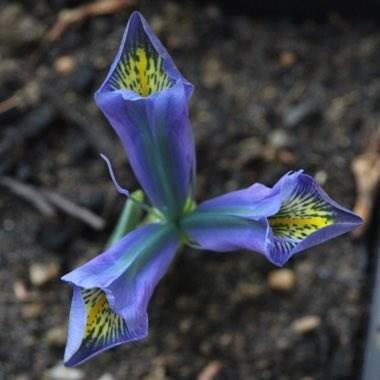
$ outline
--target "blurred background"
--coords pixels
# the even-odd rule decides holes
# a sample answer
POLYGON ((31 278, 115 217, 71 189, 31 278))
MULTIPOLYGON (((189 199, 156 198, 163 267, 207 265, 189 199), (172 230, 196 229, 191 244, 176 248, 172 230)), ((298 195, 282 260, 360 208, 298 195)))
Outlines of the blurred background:
MULTIPOLYGON (((372 243, 354 244, 351 236, 341 237, 298 256, 280 271, 256 254, 245 252, 221 254, 188 250, 180 255, 157 289, 150 304, 150 335, 143 341, 117 347, 75 369, 63 369, 62 362, 72 290, 59 280, 60 276, 101 252, 125 200, 116 193, 98 153, 110 155, 121 183, 133 191, 138 187, 120 143, 94 103, 93 96, 113 59, 131 10, 139 9, 149 21, 183 74, 196 86, 191 105, 191 118, 196 140, 198 165, 198 200, 249 185, 258 181, 270 186, 287 170, 302 168, 315 177, 332 198, 352 209, 359 193, 351 167, 358 156, 373 148, 373 136, 379 129, 380 97, 380 30, 378 24, 378 2, 368 1, 354 8, 341 3, 286 1, 279 6, 275 1, 175 1, 75 0, 2 1, 0 10, 0 379, 92 379, 98 380, 233 379, 356 379, 361 371, 373 274, 372 243)), ((374 192, 369 192, 369 213, 374 192)))

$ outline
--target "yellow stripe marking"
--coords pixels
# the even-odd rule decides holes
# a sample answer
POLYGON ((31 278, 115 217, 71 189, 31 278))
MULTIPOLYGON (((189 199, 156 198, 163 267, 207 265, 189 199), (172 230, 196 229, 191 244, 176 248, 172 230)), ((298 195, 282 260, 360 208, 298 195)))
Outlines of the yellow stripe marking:
POLYGON ((315 217, 293 218, 279 218, 273 217, 275 218, 269 218, 270 224, 271 226, 286 225, 314 225, 319 227, 323 227, 332 223, 327 218, 319 217, 315 217))

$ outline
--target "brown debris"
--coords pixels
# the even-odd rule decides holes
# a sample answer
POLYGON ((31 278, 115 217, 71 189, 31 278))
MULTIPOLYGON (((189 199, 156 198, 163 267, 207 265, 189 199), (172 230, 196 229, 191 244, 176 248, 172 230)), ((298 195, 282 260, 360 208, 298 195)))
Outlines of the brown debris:
POLYGON ((6 187, 13 193, 26 201, 30 203, 40 212, 47 217, 51 217, 55 215, 55 209, 37 189, 30 185, 21 182, 16 180, 9 177, 0 177, 0 185, 6 187))
POLYGON ((310 332, 316 329, 320 326, 321 322, 321 318, 317 315, 310 315, 294 320, 291 325, 291 329, 296 333, 302 335, 310 332))
POLYGON ((131 7, 135 5, 137 1, 135 0, 96 0, 96 1, 83 5, 73 9, 63 9, 58 15, 58 19, 51 29, 50 29, 45 38, 46 42, 51 43, 59 39, 67 29, 74 25, 83 22, 86 18, 95 17, 101 15, 112 14, 125 7, 131 7))
POLYGON ((29 301, 33 298, 33 294, 28 290, 24 282, 20 280, 16 280, 13 285, 14 294, 17 300, 21 302, 25 302, 29 301))
POLYGON ((67 75, 73 72, 77 64, 75 57, 68 55, 64 55, 59 57, 55 60, 53 64, 55 72, 61 75, 67 75))
POLYGON ((12 95, 8 98, 0 102, 0 114, 4 113, 14 108, 19 107, 25 107, 36 104, 40 99, 40 89, 38 83, 35 81, 30 81, 22 88, 17 91, 12 95))
POLYGON ((21 308, 21 315, 23 319, 32 320, 37 318, 41 316, 44 312, 44 308, 42 304, 38 303, 30 303, 23 305, 21 308))
POLYGON ((367 151, 355 158, 352 163, 352 168, 356 182, 357 190, 358 193, 354 208, 354 212, 360 215, 364 219, 364 224, 355 230, 353 232, 353 236, 357 238, 361 237, 367 229, 371 219, 375 200, 379 189, 380 181, 380 132, 377 132, 370 140, 367 151))
POLYGON ((66 340, 67 334, 67 330, 66 326, 55 326, 49 329, 48 329, 44 337, 45 340, 48 345, 54 347, 64 347, 66 340))
POLYGON ((297 61, 297 57, 295 53, 290 51, 282 51, 279 57, 279 62, 281 66, 290 67, 288 66, 293 66, 297 61))
POLYGON ((212 380, 216 379, 216 377, 224 367, 223 363, 219 361, 212 361, 206 365, 199 374, 197 378, 197 380, 212 380))
POLYGON ((78 205, 71 201, 65 198, 61 195, 55 192, 44 190, 46 191, 42 191, 49 201, 62 211, 71 216, 75 218, 79 219, 91 227, 96 230, 100 230, 104 228, 105 224, 105 220, 91 211, 83 207, 78 205))
POLYGON ((48 263, 34 263, 30 266, 29 270, 29 274, 30 280, 33 285, 38 287, 44 285, 50 281, 56 280, 59 274, 59 265, 56 261, 52 261, 48 263))
POLYGON ((295 275, 293 271, 289 269, 277 269, 270 272, 269 271, 268 280, 268 284, 271 289, 283 292, 287 292, 291 290, 294 286, 296 281, 295 275))
POLYGON ((48 217, 52 217, 56 215, 56 209, 59 209, 68 215, 80 220, 96 230, 100 230, 104 228, 105 224, 105 220, 88 209, 78 205, 70 200, 55 192, 35 187, 12 178, 3 176, 4 177, 0 177, 0 185, 1 185, 7 188, 13 193, 31 204, 44 215, 48 217))

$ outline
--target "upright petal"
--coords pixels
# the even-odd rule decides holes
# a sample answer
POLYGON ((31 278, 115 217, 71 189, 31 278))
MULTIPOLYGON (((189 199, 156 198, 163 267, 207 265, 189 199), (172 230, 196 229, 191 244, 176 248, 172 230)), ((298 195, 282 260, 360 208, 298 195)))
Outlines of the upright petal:
POLYGON ((191 97, 193 90, 193 85, 184 78, 175 65, 172 59, 155 34, 143 16, 138 11, 134 11, 131 15, 125 30, 117 53, 104 82, 99 90, 101 92, 107 92, 115 90, 129 90, 135 93, 136 96, 145 97, 170 87, 179 80, 183 83, 187 99, 191 97))
POLYGON ((290 173, 283 176, 273 188, 273 201, 282 203, 280 209, 268 218, 270 228, 268 230, 266 241, 266 255, 275 265, 282 265, 294 254, 352 230, 362 223, 362 219, 350 211, 344 208, 331 199, 320 187, 313 178, 300 172, 290 173))
POLYGON ((192 134, 188 114, 188 103, 193 87, 179 72, 168 54, 143 18, 138 12, 133 12, 123 37, 119 51, 105 81, 95 95, 96 102, 120 138, 128 155, 130 163, 138 180, 154 206, 173 219, 182 213, 184 204, 188 198, 193 175, 195 157, 192 134))
POLYGON ((178 238, 174 227, 170 225, 150 224, 139 228, 130 233, 103 253, 84 265, 64 276, 63 280, 69 282, 73 287, 73 297, 70 316, 68 339, 65 354, 65 364, 71 366, 77 365, 105 350, 122 343, 144 338, 147 334, 148 325, 147 308, 149 300, 156 285, 166 271, 174 256, 178 245, 178 238))

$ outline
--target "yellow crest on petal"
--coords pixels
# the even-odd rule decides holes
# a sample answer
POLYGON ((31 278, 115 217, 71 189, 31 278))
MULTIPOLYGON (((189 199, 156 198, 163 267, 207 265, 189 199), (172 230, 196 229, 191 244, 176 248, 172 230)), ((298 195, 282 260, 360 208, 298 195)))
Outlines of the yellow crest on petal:
POLYGON ((86 346, 102 346, 110 344, 118 339, 118 337, 128 331, 125 321, 113 311, 110 307, 104 292, 100 289, 94 288, 96 289, 90 289, 82 290, 82 295, 85 305, 87 316, 83 344, 86 346))
POLYGON ((318 230, 334 223, 331 206, 316 192, 309 193, 295 192, 282 204, 278 213, 269 218, 269 222, 275 236, 282 238, 287 238, 298 241, 302 240, 318 230))
POLYGON ((126 47, 121 58, 110 79, 110 84, 113 89, 126 89, 131 90, 142 96, 148 96, 153 93, 170 87, 172 83, 163 66, 163 60, 146 39, 133 46, 126 47))

